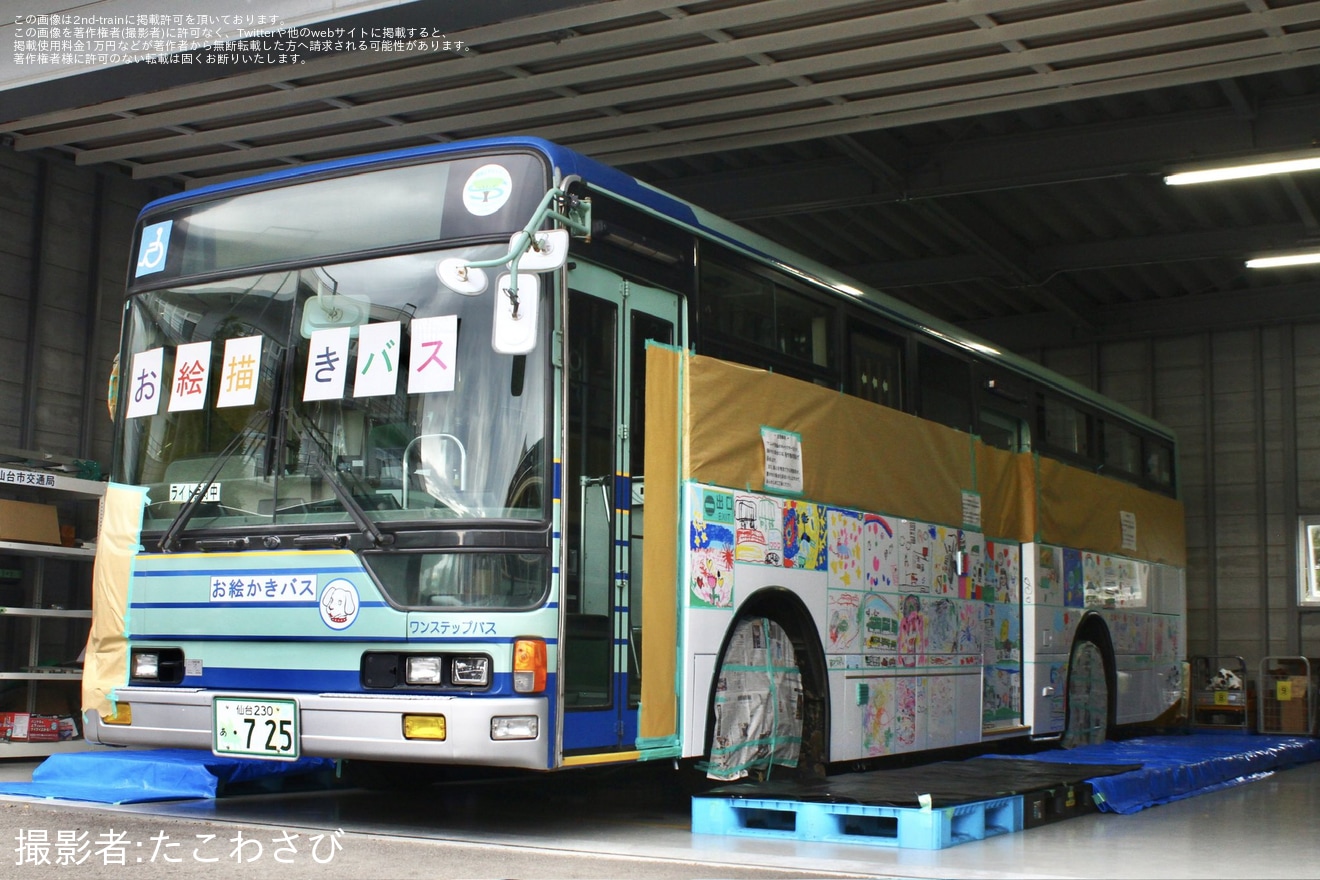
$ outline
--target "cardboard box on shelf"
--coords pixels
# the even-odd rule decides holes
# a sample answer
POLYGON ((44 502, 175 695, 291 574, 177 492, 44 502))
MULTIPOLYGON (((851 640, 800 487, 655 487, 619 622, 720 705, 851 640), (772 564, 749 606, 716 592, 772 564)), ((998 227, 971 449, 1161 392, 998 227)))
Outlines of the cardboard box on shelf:
POLYGON ((51 505, 20 501, 0 499, 0 541, 35 543, 60 545, 61 539, 57 508, 51 505))
POLYGON ((5 740, 22 742, 27 741, 30 718, 29 712, 8 712, 0 714, 0 729, 5 740))
POLYGON ((1276 693, 1281 697, 1287 693, 1289 699, 1279 699, 1279 733, 1294 733, 1305 734, 1310 733, 1309 722, 1311 696, 1308 677, 1303 676, 1289 676, 1280 680, 1279 685, 1286 680, 1287 684, 1281 687, 1276 686, 1276 693))
POLYGON ((58 742, 60 738, 60 726, 58 717, 50 716, 32 715, 29 720, 27 735, 27 742, 58 742))

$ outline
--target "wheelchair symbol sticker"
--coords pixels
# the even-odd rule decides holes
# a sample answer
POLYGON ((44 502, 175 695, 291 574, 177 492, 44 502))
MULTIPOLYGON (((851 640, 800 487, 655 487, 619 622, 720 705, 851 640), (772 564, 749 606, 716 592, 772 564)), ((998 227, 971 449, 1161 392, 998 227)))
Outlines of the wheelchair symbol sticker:
POLYGON ((141 239, 135 275, 137 277, 162 271, 165 266, 173 220, 150 225, 144 228, 141 239))

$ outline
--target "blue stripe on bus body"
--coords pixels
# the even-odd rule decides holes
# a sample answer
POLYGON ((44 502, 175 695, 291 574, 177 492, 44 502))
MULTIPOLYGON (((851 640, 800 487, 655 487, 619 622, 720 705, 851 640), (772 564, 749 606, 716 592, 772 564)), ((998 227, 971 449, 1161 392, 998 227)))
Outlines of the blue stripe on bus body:
MULTIPOLYGON (((453 697, 458 693, 467 698, 506 696, 512 695, 512 673, 494 673, 490 688, 480 691, 450 689, 443 691, 431 691, 415 688, 363 688, 361 682, 359 669, 331 670, 300 670, 230 667, 204 668, 202 676, 190 676, 182 686, 222 690, 238 690, 319 693, 332 692, 371 695, 390 695, 453 697)), ((169 686, 161 686, 160 690, 168 690, 169 686)))
POLYGON ((153 568, 143 569, 141 565, 151 565, 155 563, 141 562, 134 566, 133 576, 139 578, 192 577, 218 577, 228 575, 246 575, 297 572, 302 573, 327 574, 344 574, 363 573, 364 569, 360 566, 303 566, 293 565, 285 566, 271 564, 270 557, 253 557, 246 569, 228 566, 205 569, 183 569, 153 568))
MULTIPOLYGON (((130 610, 167 609, 183 609, 220 611, 229 609, 272 608, 304 608, 317 606, 318 602, 315 598, 299 601, 256 601, 244 602, 240 601, 210 602, 132 602, 129 606, 130 610)), ((360 603, 360 608, 392 608, 388 603, 381 601, 365 601, 360 603)))
MULTIPOLYGON (((262 635, 241 635, 225 634, 211 635, 191 633, 135 633, 128 633, 128 638, 136 642, 227 642, 272 643, 298 642, 303 643, 369 643, 373 644, 390 643, 406 646, 421 644, 449 645, 453 644, 512 645, 519 638, 511 637, 479 637, 461 636, 439 637, 417 636, 358 636, 352 635, 296 636, 284 634, 262 635)), ((558 644, 557 637, 538 637, 550 647, 558 644)))

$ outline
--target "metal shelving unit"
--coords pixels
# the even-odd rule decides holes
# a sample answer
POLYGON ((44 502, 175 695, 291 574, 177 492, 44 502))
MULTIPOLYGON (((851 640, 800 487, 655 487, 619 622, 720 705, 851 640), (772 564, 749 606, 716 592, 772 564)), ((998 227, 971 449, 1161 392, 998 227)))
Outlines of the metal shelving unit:
POLYGON ((1244 658, 1237 656, 1196 656, 1191 658, 1191 711, 1188 722, 1192 728, 1246 733, 1250 732, 1253 720, 1255 694, 1247 675, 1247 666, 1244 658), (1223 671, 1236 679, 1235 684, 1220 680, 1223 671))
POLYGON ((1317 690, 1315 662, 1300 656, 1270 656, 1262 659, 1259 673, 1260 689, 1258 733, 1313 735, 1318 728, 1315 701, 1317 690))
POLYGON ((76 739, 53 742, 29 742, 0 739, 0 758, 31 757, 86 748, 81 732, 81 656, 91 624, 91 580, 105 484, 63 472, 70 468, 45 456, 21 457, 0 449, 0 499, 55 505, 61 526, 73 526, 73 546, 0 540, 0 712, 73 717, 77 730, 76 739))

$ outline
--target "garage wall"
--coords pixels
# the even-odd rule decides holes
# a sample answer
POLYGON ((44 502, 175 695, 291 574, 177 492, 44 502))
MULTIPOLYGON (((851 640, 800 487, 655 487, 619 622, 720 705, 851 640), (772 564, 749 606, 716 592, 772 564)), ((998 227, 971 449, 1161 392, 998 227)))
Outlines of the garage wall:
POLYGON ((1320 510, 1320 324, 1256 328, 1044 350, 1027 355, 1176 429, 1180 442, 1182 484, 1187 514, 1189 654, 1244 657, 1253 676, 1263 655, 1320 655, 1320 615, 1298 613, 1296 602, 1296 517, 1320 510))
POLYGON ((108 468, 111 444, 110 427, 106 405, 107 383, 118 340, 129 240, 136 213, 147 201, 170 190, 138 183, 116 168, 83 169, 63 157, 39 157, 0 147, 0 446, 93 460, 108 468))

